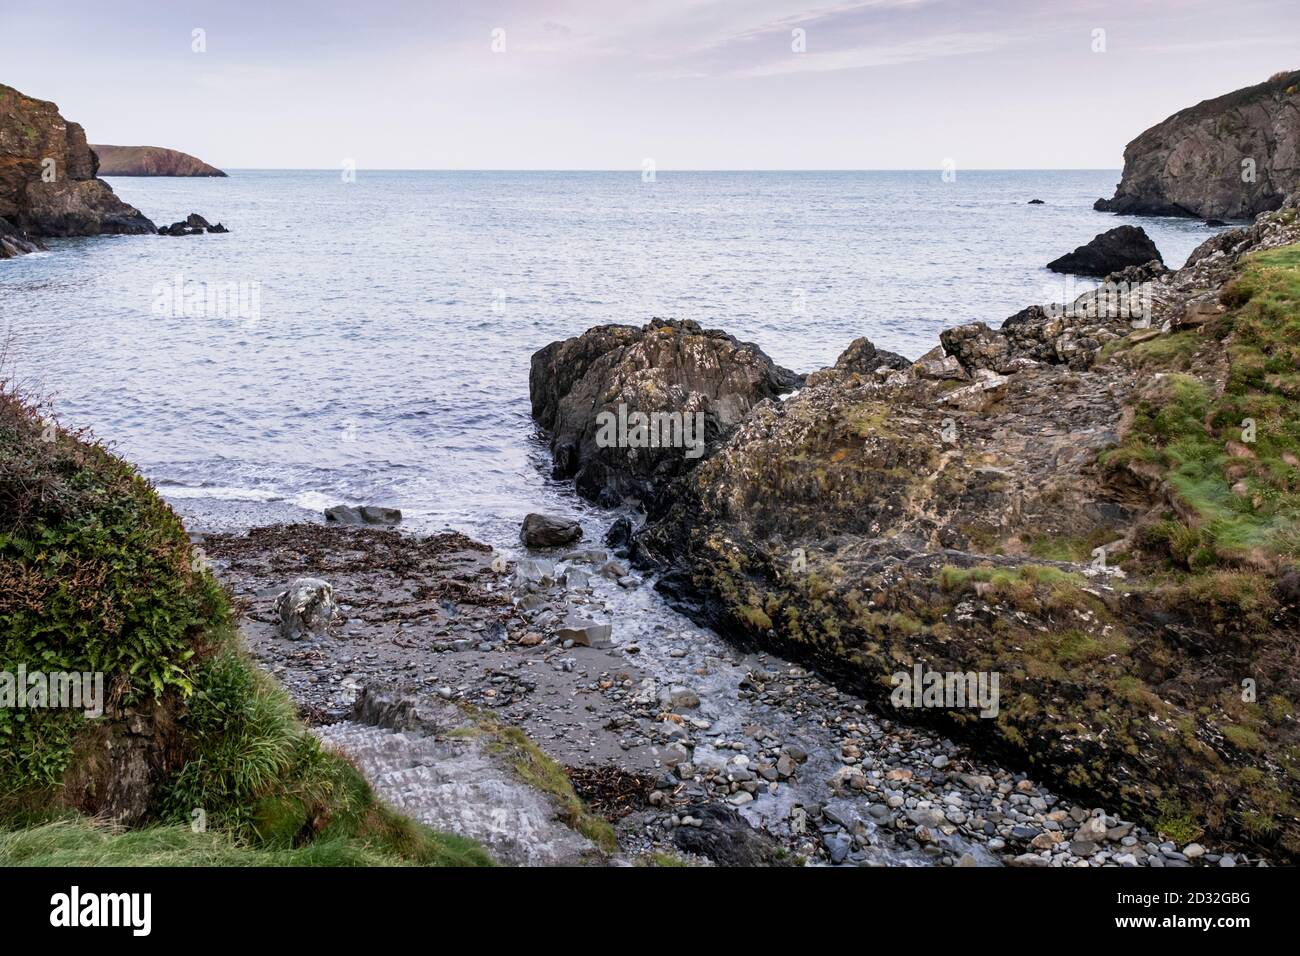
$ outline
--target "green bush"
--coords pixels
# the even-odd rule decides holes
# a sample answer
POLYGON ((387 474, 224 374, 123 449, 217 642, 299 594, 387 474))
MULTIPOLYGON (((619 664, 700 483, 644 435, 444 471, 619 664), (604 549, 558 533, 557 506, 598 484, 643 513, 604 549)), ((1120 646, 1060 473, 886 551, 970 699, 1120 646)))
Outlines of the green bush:
POLYGON ((296 719, 294 706, 281 687, 251 664, 238 643, 227 597, 203 565, 177 517, 134 469, 91 440, 43 421, 36 408, 0 381, 0 670, 103 673, 108 707, 93 727, 80 710, 0 708, 0 828, 0 860, 21 863, 222 863, 239 864, 414 863, 436 865, 486 865, 492 860, 475 842, 443 834, 396 814, 379 801, 361 774, 342 757, 325 751, 296 719), (83 818, 67 818, 64 788, 84 770, 92 781, 115 771, 101 737, 118 733, 127 709, 154 718, 150 768, 164 777, 151 799, 148 822, 165 824, 125 834, 105 831, 83 818), (188 828, 197 809, 211 832, 194 833, 188 828), (36 821, 38 828, 13 829, 36 821))

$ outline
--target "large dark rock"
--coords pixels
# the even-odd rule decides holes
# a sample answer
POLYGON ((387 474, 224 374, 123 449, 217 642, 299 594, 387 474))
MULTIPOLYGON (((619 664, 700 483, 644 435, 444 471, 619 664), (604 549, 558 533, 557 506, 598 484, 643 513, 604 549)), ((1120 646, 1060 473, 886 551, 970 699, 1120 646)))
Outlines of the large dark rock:
POLYGON ((1300 70, 1278 73, 1266 82, 1202 102, 1177 113, 1136 137, 1125 149, 1123 175, 1113 199, 1098 199, 1094 209, 1124 214, 1191 216, 1201 218, 1249 218, 1263 211, 1275 210, 1300 181, 1300 70))
POLYGON ((520 537, 524 545, 530 548, 547 548, 560 547, 581 539, 583 532, 580 524, 574 520, 533 513, 529 513, 522 523, 520 537))
POLYGON ((196 213, 191 213, 185 220, 175 222, 168 226, 158 228, 159 235, 180 236, 198 235, 206 233, 226 233, 230 231, 220 223, 215 225, 211 224, 203 217, 196 213))
POLYGON ((8 86, 0 85, 0 216, 33 237, 156 233, 156 227, 135 208, 119 200, 107 183, 97 179, 98 160, 88 145, 80 125, 63 119, 55 104, 30 98, 8 86))
POLYGON ((673 841, 677 849, 713 860, 718 866, 743 867, 786 865, 784 850, 774 839, 754 829, 732 809, 712 802, 701 801, 689 805, 679 811, 682 816, 689 816, 701 822, 699 826, 685 825, 674 828, 673 841))
POLYGON ((533 416, 549 434, 556 478, 574 478, 580 495, 612 506, 626 499, 649 501, 672 479, 686 472, 757 404, 796 387, 801 377, 774 364, 756 345, 740 342, 723 331, 702 329, 696 322, 656 319, 641 328, 617 325, 598 326, 579 336, 551 344, 533 355, 529 374, 533 416))
POLYGON ((1101 278, 1130 266, 1140 266, 1152 261, 1164 262, 1158 249, 1142 228, 1124 225, 1100 234, 1084 245, 1077 247, 1074 251, 1048 263, 1047 268, 1055 272, 1089 276, 1101 278))
POLYGON ((611 548, 626 548, 631 542, 636 529, 630 518, 626 516, 621 516, 612 523, 604 537, 604 543, 611 548))
POLYGON ((387 526, 399 524, 403 516, 399 509, 377 506, 350 506, 340 505, 327 508, 324 514, 327 523, 351 525, 383 525, 387 526))

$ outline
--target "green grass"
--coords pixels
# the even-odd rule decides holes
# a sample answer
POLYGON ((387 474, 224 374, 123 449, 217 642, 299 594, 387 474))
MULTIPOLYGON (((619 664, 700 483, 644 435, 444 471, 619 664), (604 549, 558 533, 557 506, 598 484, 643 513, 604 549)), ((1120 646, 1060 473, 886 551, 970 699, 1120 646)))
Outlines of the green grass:
MULTIPOLYGON (((318 840, 299 848, 269 849, 243 845, 226 832, 195 832, 186 826, 158 826, 117 833, 97 826, 83 818, 57 821, 21 830, 0 830, 0 866, 156 866, 177 867, 200 866, 281 866, 304 867, 327 866, 401 866, 423 861, 393 852, 389 847, 339 839, 318 840)), ((482 851, 470 842, 448 837, 438 851, 441 865, 482 865, 482 851)))
POLYGON ((488 750, 503 757, 516 775, 522 782, 549 796, 566 824, 589 839, 606 853, 617 852, 618 844, 614 827, 606 820, 590 812, 575 791, 563 767, 544 753, 519 727, 503 724, 486 715, 466 708, 475 721, 475 728, 467 730, 484 738, 488 750))
POLYGON ((1185 331, 1136 342, 1129 336, 1109 342, 1103 349, 1102 356, 1103 360, 1120 354, 1128 364, 1141 369, 1185 371, 1191 368, 1192 360, 1205 340, 1195 331, 1185 331))
POLYGON ((1079 575, 1046 565, 1025 564, 1012 567, 984 567, 959 568, 952 566, 946 566, 940 570, 940 582, 945 590, 955 590, 971 582, 988 582, 997 585, 1009 585, 1023 582, 1050 585, 1081 585, 1085 580, 1079 575))
MULTIPOLYGON (((1162 472, 1182 514, 1153 531, 1177 564, 1194 571, 1229 563, 1300 557, 1300 372, 1300 246, 1290 246, 1249 256, 1238 276, 1221 294, 1228 313, 1204 329, 1206 334, 1173 336, 1162 348, 1183 352, 1192 343, 1227 354, 1230 374, 1221 395, 1210 383, 1188 374, 1170 374, 1138 405, 1133 427, 1124 444, 1103 456, 1106 464, 1152 466, 1162 472)), ((1130 351, 1155 346, 1156 339, 1130 351)))
POLYGON ((1157 831, 1180 845, 1185 846, 1200 837, 1204 831, 1202 827, 1196 823, 1193 814, 1175 803, 1166 800, 1160 802, 1160 815, 1156 822, 1157 831))
POLYGON ((643 867, 670 868, 686 868, 696 866, 682 857, 672 853, 660 851, 650 851, 635 857, 635 865, 643 867))
MULTIPOLYGON (((1109 526, 1096 529, 1086 536, 1076 535, 1046 535, 1026 538, 1025 545, 1028 554, 1036 559, 1065 563, 1088 564, 1094 560, 1093 552, 1096 548, 1109 544, 1121 536, 1119 532, 1109 526)), ((1116 556, 1108 554, 1106 559, 1113 564, 1116 556)))

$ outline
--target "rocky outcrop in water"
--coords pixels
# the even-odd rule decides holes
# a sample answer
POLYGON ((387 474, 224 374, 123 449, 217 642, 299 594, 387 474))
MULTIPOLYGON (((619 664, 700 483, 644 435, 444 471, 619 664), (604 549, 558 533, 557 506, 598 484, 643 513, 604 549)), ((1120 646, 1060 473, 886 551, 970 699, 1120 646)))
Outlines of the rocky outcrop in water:
POLYGON ((46 249, 43 243, 11 225, 6 219, 0 217, 0 259, 8 259, 46 249))
POLYGON ((339 505, 326 508, 323 513, 327 524, 390 526, 398 524, 402 521, 402 512, 398 509, 380 506, 353 506, 339 505))
POLYGON ((1285 196, 1300 186, 1300 71, 1279 73, 1266 82, 1202 102, 1177 113, 1143 133, 1125 147, 1123 175, 1113 199, 1098 199, 1095 209, 1124 214, 1191 216, 1202 218, 1249 218, 1261 212, 1277 209, 1285 196))
POLYGON ((189 154, 168 148, 148 146, 124 146, 93 144, 89 147, 97 154, 99 162, 99 174, 105 176, 190 177, 225 177, 226 173, 189 154))
POLYGON ((0 217, 32 237, 48 237, 156 233, 156 226, 133 207, 119 200, 107 183, 97 179, 98 160, 87 144, 81 125, 64 120, 55 104, 30 98, 8 86, 0 85, 0 217))
MULTIPOLYGON (((1287 704, 1271 711, 1241 688, 1267 687, 1281 702, 1297 699, 1300 683, 1290 666, 1300 615, 1292 546, 1224 529, 1224 520, 1254 529, 1288 526, 1284 501, 1300 461, 1287 447, 1286 374, 1250 373, 1251 362, 1286 365, 1285 336, 1262 345, 1270 311, 1249 311, 1261 279, 1233 280, 1252 254, 1300 241, 1297 210, 1285 209, 1206 241, 1179 272, 1153 274, 1135 294, 1148 296, 1149 316, 1113 318, 1093 292, 1063 311, 1031 306, 995 332, 979 324, 944 333, 943 351, 910 368, 881 375, 825 370, 792 399, 760 403, 709 458, 675 484, 634 544, 637 560, 662 572, 658 587, 691 615, 737 641, 809 663, 883 712, 959 737, 1088 801, 1104 801, 1169 834, 1208 834, 1290 857, 1300 854, 1299 791, 1284 765, 1299 740, 1287 704), (1270 445, 1246 446, 1233 439, 1247 414, 1269 418, 1270 445), (972 707, 980 676, 1001 681, 996 708, 972 707), (897 692, 916 670, 939 687, 932 699, 897 692), (1273 359, 1230 358, 1231 348, 1281 350, 1273 359)), ((1067 848, 1045 835, 1026 864, 1045 865, 1067 848)), ((1096 845, 1085 833, 1067 847, 1086 854, 1096 845)))
POLYGON ((213 225, 200 215, 192 212, 184 221, 177 221, 166 227, 159 227, 158 231, 159 235, 174 236, 200 235, 205 233, 216 234, 222 234, 230 232, 224 225, 220 223, 213 225))
POLYGON ((757 403, 793 389, 801 379, 793 373, 774 364, 758 347, 716 330, 705 330, 697 322, 655 319, 643 327, 612 325, 595 327, 582 335, 552 344, 533 354, 529 376, 533 418, 548 432, 556 478, 574 478, 579 494, 610 506, 626 499, 651 500, 669 480, 686 472, 757 403))
POLYGON ((1140 267, 1152 262, 1163 266, 1163 259, 1158 249, 1142 228, 1127 225, 1114 228, 1098 235, 1087 243, 1078 247, 1072 252, 1055 259, 1046 266, 1049 270, 1060 273, 1081 275, 1101 278, 1129 267, 1140 267))

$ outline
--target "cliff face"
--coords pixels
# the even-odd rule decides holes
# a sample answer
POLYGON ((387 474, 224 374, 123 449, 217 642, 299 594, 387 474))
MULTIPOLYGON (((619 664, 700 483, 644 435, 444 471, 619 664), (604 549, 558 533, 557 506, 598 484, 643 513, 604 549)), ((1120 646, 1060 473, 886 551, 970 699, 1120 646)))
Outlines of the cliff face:
POLYGON ((1180 111, 1142 134, 1126 146, 1124 170, 1114 198, 1097 200, 1094 209, 1124 214, 1174 215, 1210 218, 1247 218, 1279 208, 1284 197, 1300 184, 1300 71, 1279 74, 1266 82, 1212 99, 1180 111))
POLYGON ((97 179, 98 162, 80 125, 63 119, 54 103, 31 98, 8 86, 0 85, 0 218, 33 237, 156 233, 156 227, 135 208, 121 201, 104 181, 97 179))
POLYGON ((105 176, 166 176, 189 177, 226 177, 225 173, 193 156, 176 150, 151 146, 121 146, 92 144, 90 148, 99 158, 99 174, 105 176))

